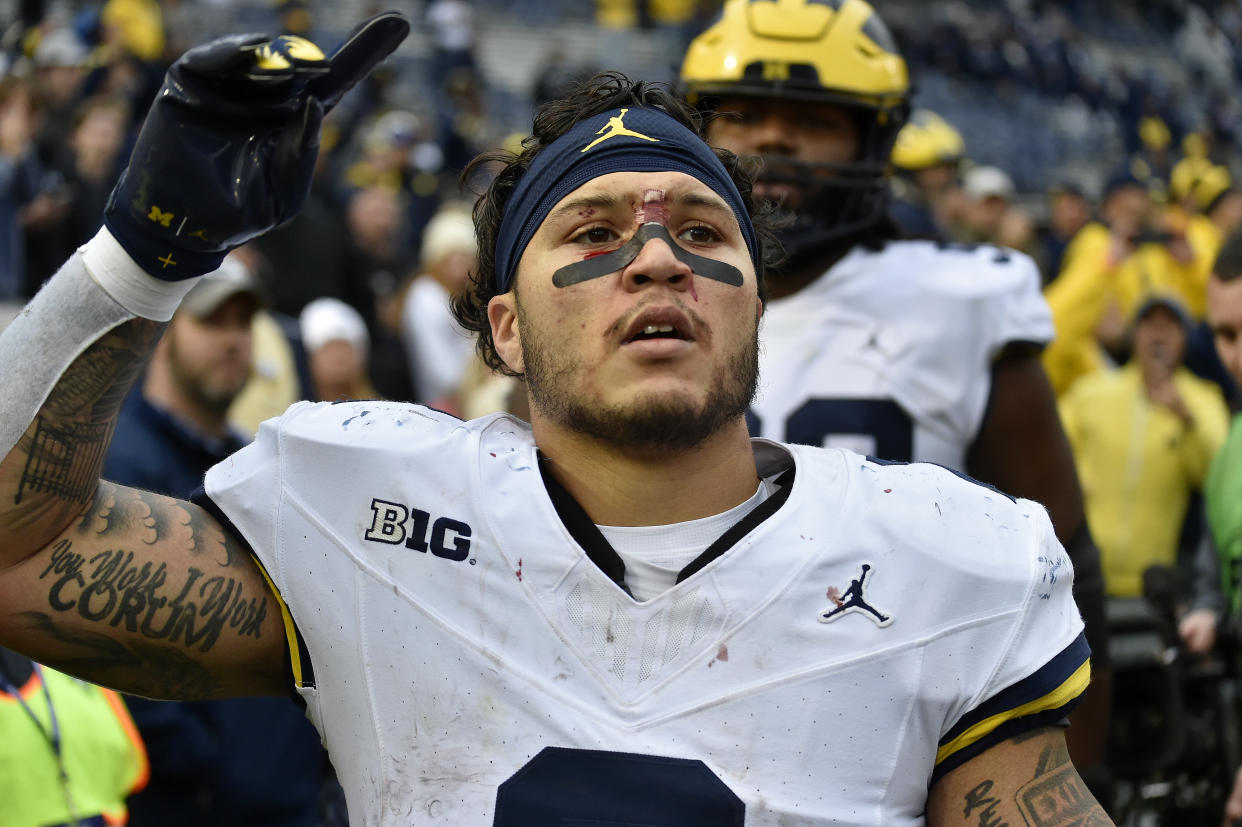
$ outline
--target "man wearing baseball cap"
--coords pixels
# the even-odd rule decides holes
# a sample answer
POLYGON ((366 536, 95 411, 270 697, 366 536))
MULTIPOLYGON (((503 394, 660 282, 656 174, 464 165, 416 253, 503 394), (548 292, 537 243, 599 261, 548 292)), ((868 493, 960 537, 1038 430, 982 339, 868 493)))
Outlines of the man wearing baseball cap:
MULTIPOLYGON (((128 695, 127 703, 148 747, 152 774, 146 788, 131 798, 131 823, 136 826, 178 823, 186 827, 227 823, 304 824, 313 822, 326 762, 314 729, 291 700, 275 697, 186 702, 158 701, 128 695)), ((126 399, 104 467, 105 478, 174 496, 187 496, 200 486, 206 470, 250 441, 229 423, 228 410, 251 376, 253 335, 252 320, 262 303, 259 285, 237 257, 229 256, 186 295, 155 350, 143 380, 126 399)))
POLYGON ((1177 553, 1179 532, 1186 515, 1191 492, 1203 487, 1209 464, 1226 436, 1227 410, 1217 387, 1196 377, 1182 366, 1190 315, 1175 293, 1150 293, 1138 306, 1131 321, 1132 357, 1120 370, 1099 372, 1083 378, 1061 399, 1061 414, 1082 475, 1088 517, 1100 548, 1107 594, 1131 598, 1142 593, 1142 573, 1151 565, 1174 565, 1177 553))

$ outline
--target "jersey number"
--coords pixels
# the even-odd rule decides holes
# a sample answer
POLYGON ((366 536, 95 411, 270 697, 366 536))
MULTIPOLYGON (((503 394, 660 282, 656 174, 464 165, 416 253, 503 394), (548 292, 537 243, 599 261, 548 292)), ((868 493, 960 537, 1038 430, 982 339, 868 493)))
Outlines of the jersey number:
MULTIPOLYGON (((898 461, 913 460, 913 420, 893 399, 810 399, 786 419, 784 441, 800 444, 820 446, 845 443, 852 438, 853 442, 848 446, 861 453, 898 461), (857 444, 858 437, 870 441, 865 445, 857 444)), ((760 420, 749 410, 747 419, 752 435, 760 434, 760 420)))
POLYGON ((567 827, 625 827, 629 825, 683 825, 687 827, 743 827, 745 807, 742 801, 701 761, 638 754, 552 747, 546 747, 498 788, 494 823, 495 827, 528 827, 532 825, 563 825, 567 827))

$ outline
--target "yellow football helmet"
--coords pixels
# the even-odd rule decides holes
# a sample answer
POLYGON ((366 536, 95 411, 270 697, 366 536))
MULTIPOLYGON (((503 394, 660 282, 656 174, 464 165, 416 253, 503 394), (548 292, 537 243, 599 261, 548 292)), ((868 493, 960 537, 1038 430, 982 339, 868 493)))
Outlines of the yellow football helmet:
POLYGON ((690 44, 680 74, 689 101, 696 105, 702 96, 714 94, 780 96, 832 101, 876 109, 878 118, 903 109, 907 103, 909 86, 906 66, 886 25, 865 0, 727 0, 717 21, 690 44))
POLYGON ((839 105, 855 116, 859 126, 860 146, 856 159, 844 164, 809 163, 786 158, 765 158, 761 178, 795 183, 806 192, 792 226, 782 234, 787 253, 794 259, 801 250, 855 234, 879 223, 886 213, 891 149, 910 112, 907 67, 887 26, 865 0, 727 0, 718 20, 689 44, 679 78, 687 101, 701 109, 713 109, 722 97, 784 98, 839 105))
POLYGON ((905 172, 913 172, 935 166, 960 164, 965 156, 965 144, 961 133, 943 118, 931 110, 917 108, 912 113, 909 121, 898 134, 892 155, 893 166, 905 172))

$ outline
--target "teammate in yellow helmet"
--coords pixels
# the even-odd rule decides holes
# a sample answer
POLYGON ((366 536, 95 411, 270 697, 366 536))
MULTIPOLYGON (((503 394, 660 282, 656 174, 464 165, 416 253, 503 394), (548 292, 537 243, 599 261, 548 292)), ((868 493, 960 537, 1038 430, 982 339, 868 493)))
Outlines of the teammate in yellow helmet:
MULTIPOLYGON (((790 221, 782 236, 789 260, 770 277, 761 335, 760 390, 748 417, 753 434, 792 442, 848 446, 886 459, 932 461, 962 470, 1012 494, 1044 503, 1075 565, 1075 588, 1098 668, 1105 663, 1103 595, 1097 551, 1089 538, 1075 465, 1038 354, 1054 333, 1036 265, 1022 253, 986 245, 971 247, 902 239, 888 211, 892 152, 911 109, 907 67, 886 24, 865 0, 727 0, 717 21, 690 43, 680 72, 684 93, 691 104, 720 114, 708 123, 709 143, 763 161, 755 193, 776 202, 790 221)), ((1100 755, 1108 692, 1101 686, 1090 694, 1081 725, 1071 729, 1071 749, 1084 764, 1100 755)))
POLYGON ((960 132, 944 118, 929 109, 916 109, 898 135, 892 154, 892 163, 896 173, 893 184, 896 195, 890 211, 908 237, 944 237, 957 221, 967 202, 962 188, 961 171, 966 155, 965 142, 960 132))

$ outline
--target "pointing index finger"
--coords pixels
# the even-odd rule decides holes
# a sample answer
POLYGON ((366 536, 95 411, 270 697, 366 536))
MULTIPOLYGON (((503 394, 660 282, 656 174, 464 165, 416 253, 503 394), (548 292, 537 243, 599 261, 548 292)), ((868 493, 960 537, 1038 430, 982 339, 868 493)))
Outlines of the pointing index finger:
POLYGON ((409 33, 410 23, 404 15, 390 11, 375 16, 357 26, 327 59, 329 68, 327 72, 308 81, 307 90, 322 103, 325 111, 329 110, 355 85, 396 49, 409 33))

